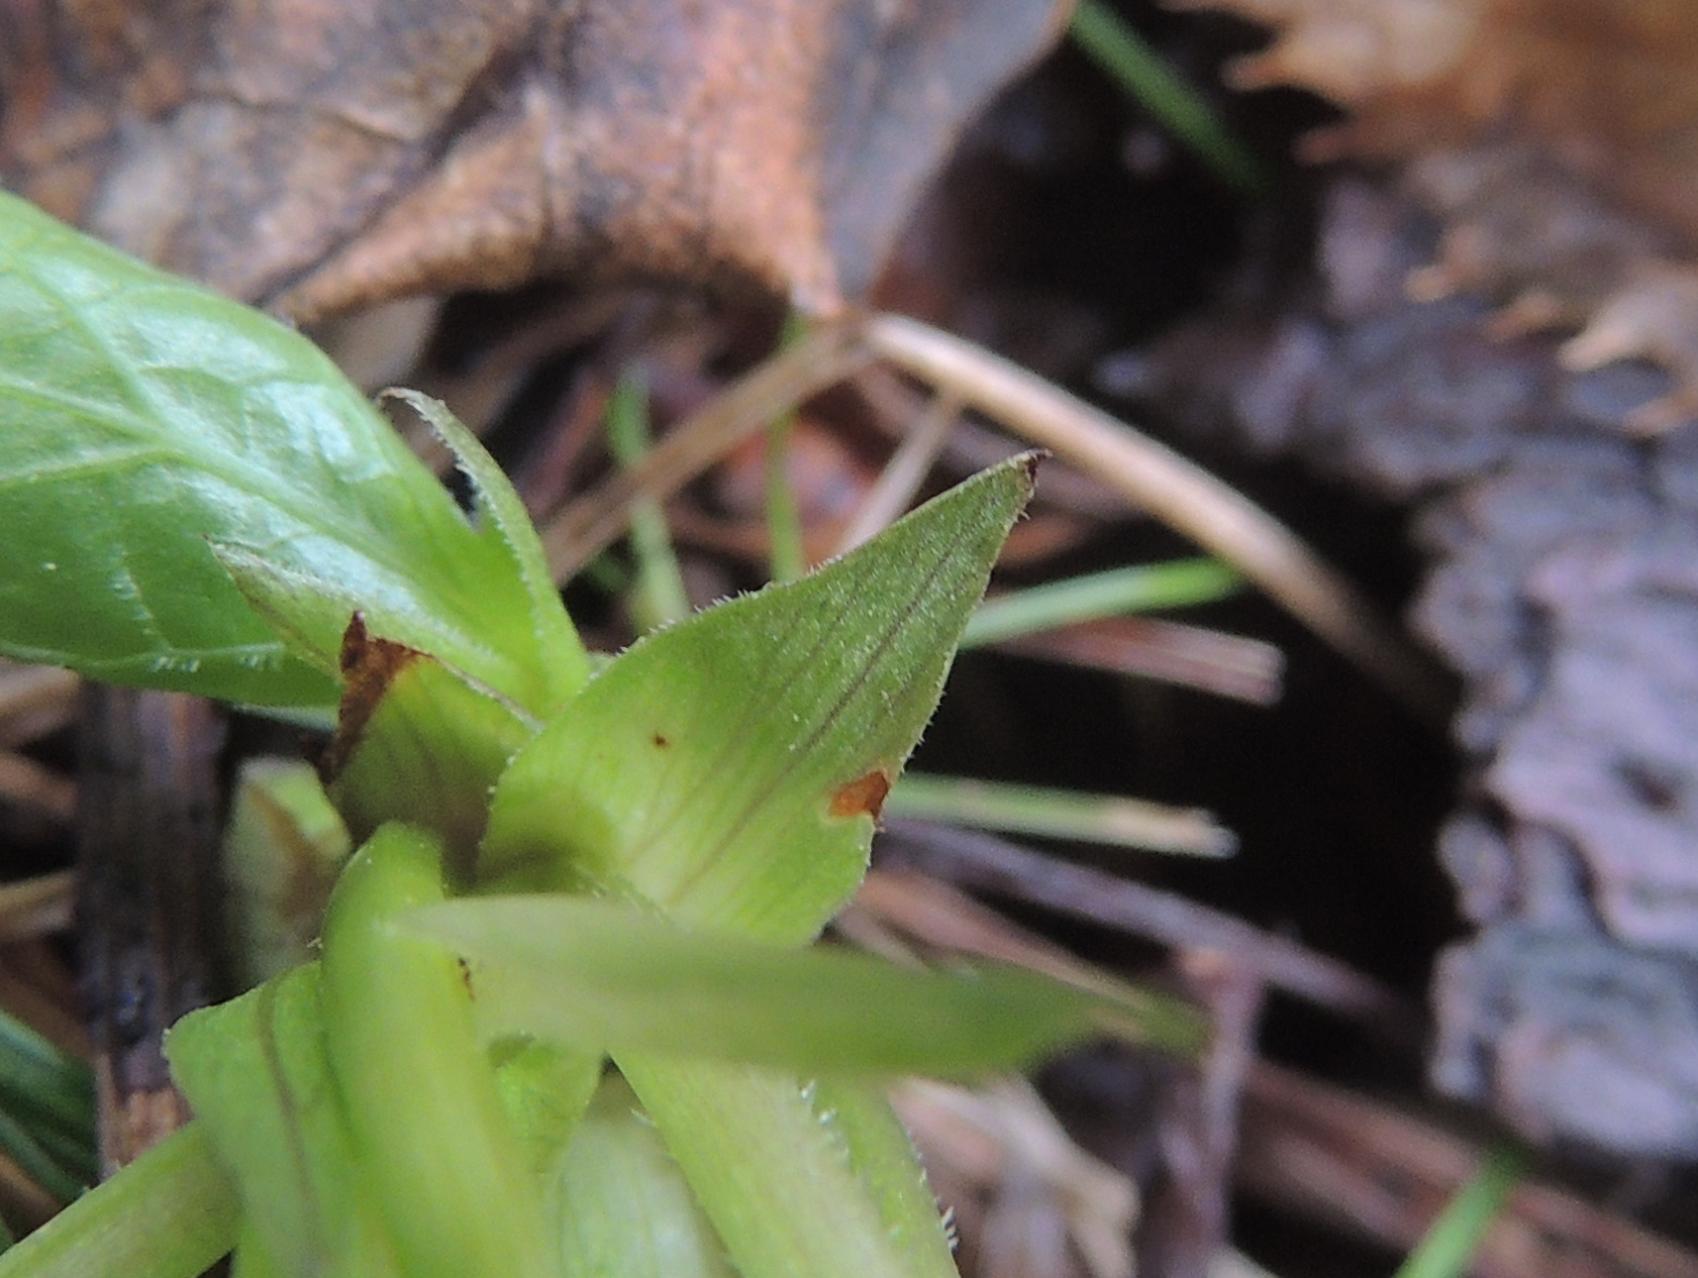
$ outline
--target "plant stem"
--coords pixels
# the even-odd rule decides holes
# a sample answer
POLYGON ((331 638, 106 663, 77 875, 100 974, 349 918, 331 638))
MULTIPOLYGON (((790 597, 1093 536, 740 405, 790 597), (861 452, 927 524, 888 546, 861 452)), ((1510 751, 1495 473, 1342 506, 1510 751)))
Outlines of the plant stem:
POLYGON ((232 1187, 214 1161, 210 1145, 197 1125, 191 1124, 166 1139, 0 1256, 0 1278, 106 1278, 195 1278, 231 1249, 238 1229, 238 1205, 232 1187))
POLYGON ((410 1278, 465 1278, 469 1275, 500 1275, 504 1278, 555 1278, 538 1191, 500 1101, 491 1065, 476 1036, 465 974, 454 955, 440 945, 394 926, 397 916, 444 899, 440 841, 420 830, 391 823, 380 828, 344 871, 333 896, 324 929, 322 1002, 329 1059, 346 1103, 355 1144, 368 1169, 369 1182, 410 1278))

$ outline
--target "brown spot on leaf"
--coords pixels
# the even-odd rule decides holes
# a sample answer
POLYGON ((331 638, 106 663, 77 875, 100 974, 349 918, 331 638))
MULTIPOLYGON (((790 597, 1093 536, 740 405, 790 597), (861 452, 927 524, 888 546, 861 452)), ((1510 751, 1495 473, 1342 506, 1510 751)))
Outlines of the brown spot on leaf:
POLYGON ((344 684, 339 706, 337 730, 319 765, 320 774, 327 786, 339 775, 357 747, 365 728, 390 686, 401 671, 424 654, 403 644, 368 634, 362 613, 354 613, 344 634, 338 660, 344 684))
POLYGON ((877 820, 891 786, 891 778, 883 769, 876 769, 839 788, 832 796, 829 809, 831 816, 845 818, 866 814, 877 820))
POLYGON ((670 747, 672 743, 668 737, 661 733, 657 732, 652 735, 652 742, 658 748, 665 749, 670 747))

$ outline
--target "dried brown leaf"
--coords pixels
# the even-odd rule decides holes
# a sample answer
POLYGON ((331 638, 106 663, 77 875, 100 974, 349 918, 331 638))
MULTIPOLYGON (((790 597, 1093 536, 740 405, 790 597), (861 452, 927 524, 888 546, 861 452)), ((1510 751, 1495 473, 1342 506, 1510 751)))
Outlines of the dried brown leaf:
POLYGON ((756 287, 826 311, 867 285, 913 196, 970 113, 1057 34, 1066 0, 330 0, 147 0, 0 0, 0 183, 146 257, 303 320, 410 293, 514 286, 542 274, 756 287))
POLYGON ((1638 414, 1632 425, 1651 431, 1698 415, 1698 99, 1698 8, 1683 0, 1170 0, 1178 7, 1228 9, 1275 28, 1272 46, 1234 65, 1233 78, 1242 87, 1295 83, 1348 108, 1347 122, 1309 140, 1315 157, 1351 154, 1405 161, 1404 180, 1446 226, 1437 261, 1410 280, 1418 298, 1472 290, 1505 303, 1496 327, 1501 335, 1550 326, 1581 329, 1563 355, 1575 369, 1635 356, 1652 359, 1673 374, 1675 392, 1638 414))

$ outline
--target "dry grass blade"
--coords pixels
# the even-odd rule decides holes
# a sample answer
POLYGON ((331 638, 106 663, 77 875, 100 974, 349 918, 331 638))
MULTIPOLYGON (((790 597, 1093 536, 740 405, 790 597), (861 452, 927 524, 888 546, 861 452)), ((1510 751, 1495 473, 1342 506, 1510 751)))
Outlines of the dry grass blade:
POLYGON ((637 500, 664 501, 743 440, 810 395, 850 375, 870 357, 854 328, 843 326, 824 326, 763 362, 671 430, 642 463, 609 479, 601 488, 565 508, 542 529, 542 542, 556 580, 568 579, 622 534, 637 500))
POLYGON ((0 943, 40 936, 69 927, 74 909, 75 878, 72 871, 65 870, 0 886, 0 943))
POLYGON ((843 554, 861 545, 898 518, 913 502, 931 468, 942 451, 959 416, 961 403, 957 396, 943 391, 932 398, 904 437, 841 537, 835 553, 843 554))
MULTIPOLYGON (((967 889, 1014 897, 1073 917, 1149 938, 1177 948, 1218 950, 1252 970, 1270 986, 1377 1027, 1395 1039, 1416 1039, 1422 1019, 1416 1009, 1387 987, 1344 964, 1180 896, 1086 867, 1047 857, 991 835, 947 827, 892 820, 885 845, 926 871, 967 889)), ((892 893, 880 910, 889 918, 904 907, 901 897, 892 893)))
MULTIPOLYGON (((1416 1245, 1438 1213, 1478 1168, 1482 1155, 1475 1144, 1372 1100, 1262 1062, 1252 1067, 1246 1085, 1239 1165, 1240 1184, 1256 1195, 1339 1224, 1401 1251, 1416 1245)), ((1473 1272, 1484 1278, 1521 1278, 1532 1274, 1582 1278, 1682 1278, 1698 1272, 1698 1257, 1572 1194, 1526 1180, 1515 1189, 1475 1257, 1473 1272)))
MULTIPOLYGON (((1126 1175, 1085 1152, 1073 1141, 1031 1085, 1020 1079, 1008 1079, 978 1091, 929 1081, 907 1080, 894 1089, 892 1100, 904 1122, 931 1159, 947 1162, 955 1177, 993 1195, 983 1226, 982 1261, 994 1265, 1000 1252, 1026 1251, 1001 1223, 1017 1230, 1033 1216, 1019 1206, 1034 1207, 1045 1221, 1065 1220, 1067 1238, 1078 1251, 1091 1278, 1131 1278, 1134 1263, 1128 1242, 1138 1209, 1137 1189, 1126 1175)), ((1065 1263, 1044 1269, 1072 1271, 1065 1263)), ((1030 1267, 996 1272, 1034 1272, 1030 1267)))
POLYGON ((66 825, 74 818, 76 805, 76 787, 74 782, 28 757, 14 752, 0 752, 0 799, 35 809, 66 825))
POLYGON ((994 648, 1031 658, 1179 684, 1260 706, 1273 705, 1281 696, 1284 659, 1279 649, 1265 642, 1163 619, 1140 617, 1105 618, 1044 633, 999 641, 994 648))
POLYGON ((970 342, 906 317, 883 314, 867 319, 864 332, 873 351, 916 377, 960 396, 964 402, 1114 487, 1129 501, 1237 566, 1267 593, 1382 682, 1423 718, 1442 723, 1448 698, 1438 675, 1377 616, 1375 610, 1291 531, 1245 497, 1173 451, 1039 377, 970 342))

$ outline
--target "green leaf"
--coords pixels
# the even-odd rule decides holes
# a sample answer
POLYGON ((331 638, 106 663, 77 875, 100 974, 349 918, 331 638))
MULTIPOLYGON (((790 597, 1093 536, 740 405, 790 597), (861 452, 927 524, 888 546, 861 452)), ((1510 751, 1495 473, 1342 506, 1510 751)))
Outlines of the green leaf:
POLYGON ((551 1186, 551 1216, 560 1222, 563 1273, 570 1275, 605 1275, 611 1278, 736 1278, 724 1255, 724 1247, 694 1199, 688 1185, 647 1118, 637 1112, 637 1101, 624 1080, 613 1074, 605 1080, 566 1151, 551 1186))
POLYGON ((424 653, 366 632, 363 616, 356 614, 345 633, 340 661, 344 682, 337 733, 322 764, 331 797, 355 838, 364 841, 385 821, 402 820, 434 831, 453 850, 455 871, 467 875, 487 819, 490 791, 511 758, 536 732, 538 724, 509 703, 424 653))
POLYGON ((227 888, 226 913, 234 966, 245 987, 255 986, 310 959, 336 875, 353 849, 344 823, 327 798, 315 769, 299 760, 263 757, 246 760, 239 771, 222 848, 222 868, 227 888))
POLYGON ((852 1095, 776 1072, 720 1062, 623 1054, 615 1058, 684 1173, 743 1278, 956 1278, 943 1226, 903 1132, 884 1104, 864 1091, 852 1095))
POLYGON ((500 1275, 504 1278, 556 1278, 540 1197, 521 1142, 504 1109, 490 1061, 475 1033, 470 993, 458 960, 439 944, 394 926, 398 918, 444 898, 441 842, 424 831, 389 823, 373 836, 344 871, 332 898, 324 933, 322 999, 327 1050, 369 1188, 389 1227, 407 1278, 465 1278, 469 1275, 500 1275))
POLYGON ((907 517, 874 541, 806 578, 726 603, 639 642, 616 660, 516 758, 498 785, 479 871, 495 890, 570 888, 637 894, 688 925, 794 944, 813 937, 860 882, 879 805, 935 706, 953 649, 1010 526, 1030 495, 1033 458, 1023 457, 984 473, 907 517))
POLYGON ((231 1185, 214 1159, 205 1128, 193 1122, 124 1168, 119 1174, 76 1201, 0 1257, 0 1278, 88 1278, 119 1274, 127 1278, 196 1278, 230 1250, 238 1230, 238 1204, 231 1185))
POLYGON ((535 529, 512 483, 480 442, 439 400, 405 388, 390 388, 383 395, 406 402, 427 423, 454 455, 458 467, 472 485, 475 509, 507 553, 528 600, 532 648, 545 680, 545 697, 534 709, 545 718, 559 711, 583 687, 589 676, 589 657, 566 612, 535 529))
POLYGON ((610 903, 549 895, 451 900, 408 915, 402 922, 478 963, 474 976, 479 1021, 495 1032, 521 1032, 587 1047, 712 1057, 789 1068, 803 1073, 857 1071, 962 1075, 1022 1065, 1063 1042, 1089 1035, 1108 1009, 1092 996, 1020 969, 1004 968, 954 974, 905 968, 855 952, 817 949, 803 951, 713 934, 687 932, 658 918, 610 903))
POLYGON ((282 1278, 384 1278, 401 1274, 373 1201, 329 1064, 320 998, 321 975, 317 964, 294 969, 241 998, 188 1015, 170 1031, 165 1046, 174 1079, 190 1102, 240 1195, 251 1240, 246 1266, 272 1270, 282 1278))
POLYGON ((535 598, 496 519, 475 529, 372 405, 304 338, 256 312, 169 277, 67 228, 17 198, 0 194, 0 540, 0 653, 65 666, 114 682, 188 690, 258 704, 322 704, 330 699, 340 633, 356 605, 377 630, 434 655, 541 715, 560 704, 560 655, 540 656, 535 598), (253 611, 212 552, 215 543, 290 587, 273 601, 288 614, 292 652, 253 611))

